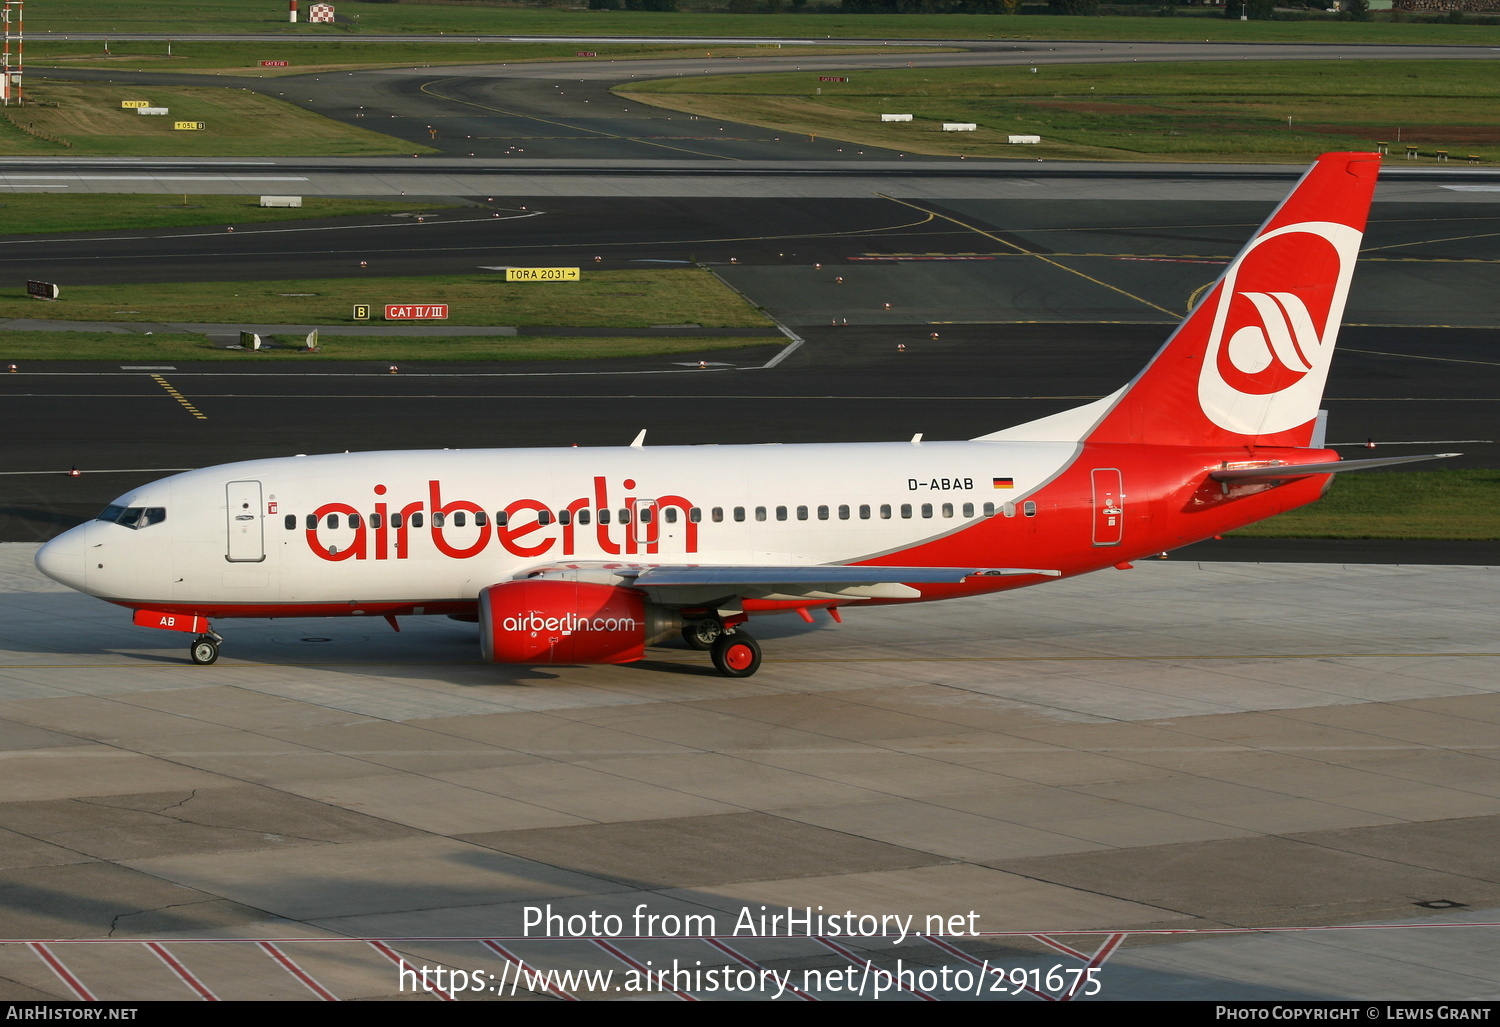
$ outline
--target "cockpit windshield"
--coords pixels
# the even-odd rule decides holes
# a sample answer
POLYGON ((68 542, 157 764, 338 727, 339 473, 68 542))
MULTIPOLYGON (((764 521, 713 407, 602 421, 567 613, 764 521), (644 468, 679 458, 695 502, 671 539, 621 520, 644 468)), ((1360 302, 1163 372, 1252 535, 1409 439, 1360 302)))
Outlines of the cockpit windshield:
POLYGON ((143 528, 163 522, 167 513, 163 507, 125 507, 112 505, 105 508, 96 519, 102 521, 119 524, 134 530, 143 528))

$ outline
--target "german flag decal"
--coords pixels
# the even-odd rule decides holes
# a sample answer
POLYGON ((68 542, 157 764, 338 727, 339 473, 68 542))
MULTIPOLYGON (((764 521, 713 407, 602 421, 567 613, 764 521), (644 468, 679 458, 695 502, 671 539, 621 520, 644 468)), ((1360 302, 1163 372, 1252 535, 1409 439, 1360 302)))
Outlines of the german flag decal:
POLYGON ((993 477, 993 489, 1014 489, 1014 479, 1010 477, 993 477))

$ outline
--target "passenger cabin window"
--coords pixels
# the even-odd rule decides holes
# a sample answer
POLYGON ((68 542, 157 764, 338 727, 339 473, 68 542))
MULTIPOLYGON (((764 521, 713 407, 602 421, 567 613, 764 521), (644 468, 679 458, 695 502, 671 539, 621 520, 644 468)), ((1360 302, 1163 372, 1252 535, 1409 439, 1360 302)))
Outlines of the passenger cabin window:
POLYGON ((674 507, 665 507, 662 512, 664 522, 671 524, 675 524, 678 519, 678 510, 674 507))
POLYGON ((312 514, 307 515, 305 520, 306 530, 312 531, 316 529, 318 525, 318 518, 312 514))
POLYGON ((572 512, 566 508, 562 510, 558 511, 558 523, 562 525, 569 525, 572 521, 572 512))
POLYGON ((401 512, 392 512, 389 516, 389 523, 390 527, 398 529, 402 527, 403 519, 401 512))
POLYGON ((422 528, 424 524, 424 514, 421 512, 413 512, 409 522, 411 528, 422 528))
POLYGON ((913 507, 909 504, 902 504, 900 508, 901 516, 902 518, 907 519, 911 518, 913 514, 913 507))
POLYGON ((776 509, 776 519, 779 521, 784 521, 788 519, 788 508, 784 506, 778 506, 776 509))
POLYGON ((741 507, 735 507, 733 510, 733 519, 737 522, 742 522, 746 520, 745 512, 745 508, 741 507))
POLYGON ((715 523, 723 522, 723 508, 717 507, 711 508, 711 520, 715 523))
POLYGON ((870 519, 871 515, 871 505, 859 505, 859 515, 860 519, 870 519))
POLYGON ((549 510, 541 510, 537 512, 537 524, 544 526, 552 524, 552 512, 549 510))
POLYGON ((880 506, 880 515, 881 519, 890 519, 892 516, 892 507, 888 504, 884 504, 880 506))
POLYGON ((838 508, 838 515, 839 519, 844 520, 850 519, 851 508, 847 505, 840 505, 838 508))
POLYGON ((476 526, 483 528, 488 526, 488 514, 484 511, 475 511, 474 518, 476 526))
POLYGON ((591 510, 585 509, 580 509, 577 514, 577 523, 580 525, 589 525, 592 520, 591 510))
POLYGON ((607 525, 611 524, 611 511, 606 508, 601 508, 597 511, 598 515, 598 524, 603 525, 607 525))
POLYGON ((456 527, 462 527, 466 526, 466 513, 462 511, 456 511, 453 515, 453 525, 456 527))
POLYGON ((284 519, 284 523, 286 530, 296 530, 297 518, 295 514, 287 514, 284 519))
POLYGON ((328 514, 326 520, 326 526, 331 529, 339 528, 339 516, 336 514, 328 514))
POLYGON ((755 507, 755 517, 756 521, 764 522, 767 518, 767 507, 755 507))
POLYGON ((974 517, 975 507, 973 503, 964 503, 962 507, 962 516, 966 518, 970 518, 974 517))
POLYGON ((432 521, 434 528, 440 528, 445 527, 446 523, 446 515, 442 512, 436 510, 433 514, 432 521))
POLYGON ((378 513, 371 513, 368 517, 369 528, 377 529, 382 527, 382 516, 378 513))
POLYGON ((1035 502, 1031 501, 1025 501, 1022 508, 1024 516, 1028 517, 1032 517, 1036 516, 1037 510, 1037 506, 1035 502))
POLYGON ((828 520, 830 516, 830 510, 828 506, 824 505, 820 505, 817 509, 817 515, 819 520, 828 520))
POLYGON ((950 503, 946 503, 942 505, 941 511, 943 518, 952 518, 954 515, 954 506, 950 503))
POLYGON ((695 507, 691 507, 688 513, 688 518, 691 523, 700 523, 702 518, 702 513, 701 508, 695 507))

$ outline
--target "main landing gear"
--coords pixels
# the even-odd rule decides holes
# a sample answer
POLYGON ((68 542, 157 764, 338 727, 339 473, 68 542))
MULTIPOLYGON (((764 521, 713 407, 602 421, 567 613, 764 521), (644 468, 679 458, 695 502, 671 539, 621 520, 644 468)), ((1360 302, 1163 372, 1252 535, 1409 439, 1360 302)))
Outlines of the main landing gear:
POLYGON ((758 670, 761 663, 761 651, 757 642, 749 635, 741 630, 730 634, 723 634, 712 644, 711 657, 716 669, 726 677, 743 678, 751 676, 758 670))
POLYGON ((684 642, 691 648, 699 651, 710 651, 718 639, 724 635, 725 629, 722 623, 715 619, 707 618, 686 623, 681 632, 684 642))
POLYGON ((223 638, 216 634, 200 634, 195 638, 190 647, 190 659, 194 664, 203 665, 209 665, 215 663, 219 656, 219 648, 223 638))
POLYGON ((757 671, 761 663, 761 651, 757 642, 742 629, 726 627, 719 619, 710 617, 688 622, 682 629, 682 639, 692 649, 709 652, 716 669, 725 676, 738 678, 749 677, 757 671))

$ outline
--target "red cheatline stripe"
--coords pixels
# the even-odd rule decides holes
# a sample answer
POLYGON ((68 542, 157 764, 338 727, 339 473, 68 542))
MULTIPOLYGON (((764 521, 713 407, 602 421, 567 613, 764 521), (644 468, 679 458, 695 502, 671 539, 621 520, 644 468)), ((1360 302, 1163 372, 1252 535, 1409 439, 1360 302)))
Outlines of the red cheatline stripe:
MULTIPOLYGON (((871 961, 863 959, 847 949, 823 937, 818 937, 817 941, 857 965, 871 961)), ((885 974, 893 979, 896 985, 902 989, 927 1001, 933 1002, 938 1001, 936 997, 906 985, 898 978, 881 969, 873 968, 873 972, 885 974)))
POLYGON ((323 987, 272 943, 263 941, 256 944, 316 995, 326 1001, 337 1001, 336 996, 323 987))
POLYGON ((453 995, 425 982, 421 973, 385 943, 381 941, 366 939, 369 945, 397 965, 398 969, 408 971, 413 974, 424 989, 445 1001, 456 1001, 453 995))
POLYGON ((97 1001, 97 999, 67 967, 41 943, 33 942, 28 945, 53 971, 66 986, 70 988, 78 999, 85 1001, 97 1001))
POLYGON ((157 942, 148 942, 144 945, 166 964, 176 975, 205 1001, 218 1001, 217 997, 200 981, 183 966, 163 945, 157 942))
MULTIPOLYGON (((749 959, 715 937, 704 937, 706 942, 757 973, 762 975, 762 981, 767 980, 764 975, 768 972, 759 964, 749 959)), ((786 989, 796 995, 807 1001, 820 1001, 815 997, 787 983, 786 989)))
MULTIPOLYGON (((618 959, 639 972, 649 981, 653 973, 651 969, 638 962, 624 952, 603 940, 597 939, 592 939, 595 944, 618 959)), ((684 1001, 699 1001, 695 997, 688 993, 674 989, 670 989, 672 994, 684 1001)))
MULTIPOLYGON (((521 986, 521 974, 524 969, 524 961, 518 957, 494 940, 488 939, 481 941, 482 945, 509 961, 516 969, 517 974, 516 983, 512 988, 510 994, 514 994, 517 986, 521 986)), ((550 975, 544 976, 538 971, 537 976, 546 986, 549 991, 568 1001, 578 1001, 577 997, 564 990, 551 979, 550 975)))

